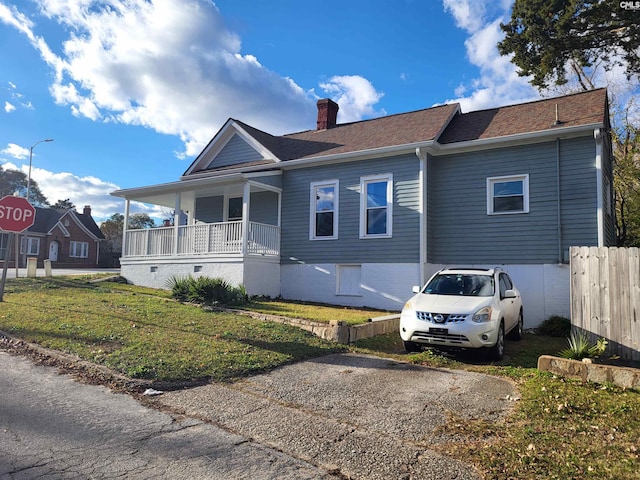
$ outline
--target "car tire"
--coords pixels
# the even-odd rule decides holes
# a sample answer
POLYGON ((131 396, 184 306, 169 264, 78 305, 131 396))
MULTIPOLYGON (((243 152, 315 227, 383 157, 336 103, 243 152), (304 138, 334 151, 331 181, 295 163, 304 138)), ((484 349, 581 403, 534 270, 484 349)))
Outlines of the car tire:
POLYGON ((499 361, 503 359, 504 355, 505 336, 504 331, 504 324, 501 322, 499 329, 497 338, 496 342, 492 347, 488 347, 488 353, 491 360, 499 361))
POLYGON ((509 332, 508 337, 511 340, 519 341, 522 339, 523 333, 523 313, 520 309, 517 325, 509 332))
POLYGON ((404 341, 404 347, 406 352, 409 353, 413 353, 421 351, 421 347, 418 343, 409 341, 404 341))

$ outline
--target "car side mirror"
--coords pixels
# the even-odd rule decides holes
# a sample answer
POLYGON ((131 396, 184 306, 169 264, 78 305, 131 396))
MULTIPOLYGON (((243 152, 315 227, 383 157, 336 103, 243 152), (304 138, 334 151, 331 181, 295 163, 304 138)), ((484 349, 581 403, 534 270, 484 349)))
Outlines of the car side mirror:
POLYGON ((412 293, 416 294, 420 292, 420 287, 418 286, 413 286, 412 289, 412 293))
POLYGON ((517 296, 515 291, 513 290, 506 290, 504 296, 504 298, 516 298, 517 296))

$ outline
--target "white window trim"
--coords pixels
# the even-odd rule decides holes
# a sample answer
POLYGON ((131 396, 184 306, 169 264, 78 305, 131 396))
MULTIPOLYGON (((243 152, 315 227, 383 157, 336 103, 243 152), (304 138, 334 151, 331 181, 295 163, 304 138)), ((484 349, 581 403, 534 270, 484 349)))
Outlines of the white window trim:
POLYGON ((513 215, 529 213, 529 174, 520 174, 518 175, 514 175, 495 177, 487 177, 487 215, 513 215), (511 211, 497 212, 493 211, 493 184, 501 182, 505 182, 508 181, 523 181, 523 210, 517 211, 511 211))
POLYGON ((338 239, 339 198, 339 180, 332 180, 313 182, 310 183, 310 210, 309 233, 309 240, 334 240, 338 239), (329 186, 333 187, 335 195, 334 198, 333 223, 333 236, 316 236, 316 189, 319 187, 326 187, 329 186))
POLYGON ((70 258, 88 258, 89 250, 89 246, 88 242, 76 241, 70 241, 70 247, 69 254, 70 258), (80 255, 77 255, 78 245, 80 246, 80 255))
POLYGON ((365 176, 360 178, 360 226, 359 239, 385 238, 392 238, 393 214, 393 174, 384 174, 365 176), (374 183, 386 180, 387 184, 387 231, 383 234, 367 234, 366 231, 367 224, 366 219, 367 205, 366 186, 370 183, 374 183))

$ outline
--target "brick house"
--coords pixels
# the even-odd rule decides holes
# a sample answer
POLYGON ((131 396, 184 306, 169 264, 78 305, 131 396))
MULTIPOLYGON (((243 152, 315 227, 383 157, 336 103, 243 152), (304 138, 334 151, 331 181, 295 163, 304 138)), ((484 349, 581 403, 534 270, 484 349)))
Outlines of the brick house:
MULTIPOLYGON (((104 241, 105 237, 91 215, 91 206, 85 206, 82 213, 78 213, 74 209, 64 210, 36 207, 36 212, 34 225, 28 229, 26 233, 19 234, 20 242, 20 252, 18 264, 24 266, 27 258, 38 258, 38 267, 42 267, 45 259, 51 260, 53 267, 95 267, 99 264, 100 243, 104 241)), ((15 251, 13 247, 6 257, 6 247, 9 234, 0 234, 0 258, 8 258, 10 267, 15 265, 15 251)))

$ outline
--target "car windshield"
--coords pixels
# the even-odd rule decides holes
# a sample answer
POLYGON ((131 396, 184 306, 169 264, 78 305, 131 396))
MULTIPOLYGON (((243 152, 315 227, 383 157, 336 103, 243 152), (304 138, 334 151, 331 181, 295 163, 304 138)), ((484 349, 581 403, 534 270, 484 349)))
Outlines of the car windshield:
POLYGON ((422 292, 426 294, 449 295, 472 296, 494 296, 494 281, 493 276, 489 275, 471 274, 456 274, 444 273, 435 276, 426 286, 422 292))

